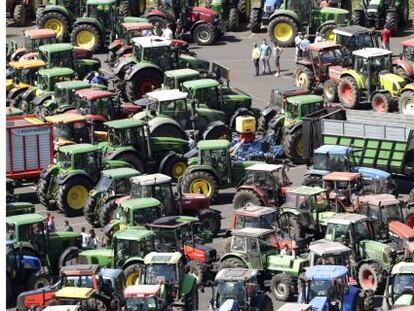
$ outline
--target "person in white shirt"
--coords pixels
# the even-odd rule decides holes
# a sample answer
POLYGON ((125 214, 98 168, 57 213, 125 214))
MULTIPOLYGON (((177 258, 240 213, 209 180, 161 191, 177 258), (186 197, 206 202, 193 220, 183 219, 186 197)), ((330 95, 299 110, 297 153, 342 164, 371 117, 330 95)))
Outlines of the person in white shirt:
POLYGON ((298 32, 297 36, 295 38, 295 48, 296 46, 295 53, 295 62, 297 62, 299 58, 300 50, 299 45, 303 39, 303 36, 301 32, 298 32))
POLYGON ((163 38, 171 40, 172 38, 173 40, 173 33, 171 29, 171 25, 169 24, 167 24, 166 28, 163 30, 162 35, 163 38))
POLYGON ((89 235, 86 231, 85 227, 82 227, 81 229, 82 243, 82 247, 88 247, 89 243, 89 235))

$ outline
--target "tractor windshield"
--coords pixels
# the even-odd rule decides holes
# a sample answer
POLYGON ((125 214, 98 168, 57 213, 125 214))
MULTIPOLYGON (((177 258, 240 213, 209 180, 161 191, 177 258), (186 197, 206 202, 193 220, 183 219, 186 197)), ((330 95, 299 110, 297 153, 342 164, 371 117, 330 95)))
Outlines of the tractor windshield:
POLYGON ((172 68, 172 65, 170 59, 170 48, 169 46, 166 46, 162 47, 156 47, 146 48, 144 51, 144 59, 159 65, 164 71, 172 68))
POLYGON ((217 291, 217 298, 219 306, 221 306, 225 301, 229 299, 233 299, 237 301, 240 307, 245 305, 246 289, 246 287, 244 283, 238 282, 224 281, 226 282, 221 282, 218 284, 217 291))
POLYGON ((410 47, 404 46, 403 49, 403 55, 404 59, 410 62, 414 62, 414 47, 410 47))
MULTIPOLYGON (((186 102, 183 100, 177 100, 175 101, 167 101, 161 102, 159 103, 160 107, 159 109, 160 113, 161 114, 169 116, 175 119, 179 122, 183 120, 183 113, 185 114, 187 110, 186 102)), ((185 115, 184 115, 185 118, 187 116, 185 115)))
POLYGON ((29 84, 34 84, 34 80, 36 80, 37 75, 36 75, 39 69, 40 68, 33 68, 31 69, 16 69, 14 70, 13 79, 15 84, 19 84, 21 82, 29 84))
POLYGON ((110 130, 109 128, 109 141, 112 145, 116 147, 129 146, 134 146, 140 151, 145 150, 144 140, 142 135, 140 135, 140 131, 136 128, 118 129, 111 128, 110 130))
POLYGON ((378 75, 380 71, 386 70, 390 70, 391 67, 392 69, 392 64, 391 57, 387 55, 388 56, 377 57, 370 59, 371 65, 371 69, 372 71, 371 76, 376 76, 378 75))
POLYGON ((393 289, 393 291, 395 299, 404 294, 407 294, 414 295, 414 274, 398 274, 394 276, 393 289))
POLYGON ((346 238, 347 238, 348 230, 349 226, 347 225, 336 224, 328 223, 325 235, 325 239, 338 242, 345 242, 346 238))
POLYGON ((342 63, 343 59, 343 57, 340 49, 339 48, 337 49, 326 50, 319 53, 319 57, 320 63, 321 65, 330 64, 338 64, 342 63))
POLYGON ((212 109, 221 110, 220 107, 219 96, 219 92, 217 87, 210 87, 208 88, 201 88, 196 90, 195 93, 195 98, 193 98, 198 100, 199 105, 204 105, 212 109))
POLYGON ((131 185, 131 192, 130 194, 132 198, 148 198, 152 197, 158 200, 162 203, 161 205, 161 209, 165 215, 172 215, 172 213, 175 209, 175 201, 171 187, 170 183, 163 183, 161 184, 144 186, 135 184, 131 185))
POLYGON ((97 153, 95 152, 85 152, 87 153, 83 153, 75 154, 74 157, 75 168, 78 169, 84 170, 88 172, 91 172, 91 176, 97 172, 99 172, 97 158, 97 153))
POLYGON ((337 43, 349 49, 350 51, 357 50, 369 47, 376 47, 375 39, 374 38, 373 34, 369 33, 364 33, 366 34, 358 34, 353 36, 337 35, 337 38, 336 43, 337 43))
POLYGON ((383 223, 389 223, 390 221, 397 220, 403 222, 403 217, 402 212, 399 205, 395 204, 393 205, 383 206, 381 209, 381 219, 383 223))
POLYGON ((128 258, 137 256, 138 257, 143 257, 149 252, 153 250, 153 246, 152 240, 147 240, 143 241, 137 240, 130 240, 116 239, 117 256, 119 260, 123 261, 127 259, 128 258))
POLYGON ((156 285, 161 283, 168 284, 176 284, 178 281, 177 277, 177 273, 175 265, 167 264, 155 264, 151 265, 147 265, 145 271, 145 283, 143 284, 156 285))
POLYGON ((85 115, 88 114, 104 116, 105 117, 109 120, 114 119, 115 115, 116 117, 116 112, 113 103, 112 98, 107 97, 109 98, 103 98, 95 100, 88 100, 80 99, 75 102, 77 102, 77 106, 81 113, 81 114, 85 115))
POLYGON ((133 212, 133 226, 144 225, 150 223, 151 223, 160 217, 160 212, 159 208, 146 208, 142 209, 138 209, 133 212))
POLYGON ((109 188, 113 187, 113 181, 115 181, 111 178, 106 176, 102 176, 99 181, 95 188, 96 191, 99 192, 104 192, 108 191, 109 188))
POLYGON ((313 159, 314 165, 314 169, 318 170, 337 171, 346 171, 345 162, 345 155, 341 154, 329 154, 315 153, 313 159))
POLYGON ((271 189, 277 188, 277 184, 278 184, 280 179, 279 176, 280 173, 275 171, 271 173, 263 171, 249 171, 248 175, 246 177, 244 184, 249 185, 255 185, 258 187, 267 189, 268 188, 273 188, 271 189))
POLYGON ((306 301, 311 301, 313 298, 318 297, 329 297, 329 291, 332 287, 333 283, 332 280, 314 280, 310 282, 309 281, 308 292, 308 300, 306 301))
POLYGON ((276 214, 269 214, 259 217, 239 216, 238 215, 236 220, 235 229, 250 228, 257 228, 272 229, 276 226, 275 225, 276 220, 274 216, 276 214))
POLYGON ((92 288, 94 287, 93 283, 92 276, 88 275, 90 276, 64 276, 62 281, 61 284, 62 287, 73 287, 88 288, 92 288))
POLYGON ((75 142, 80 143, 84 142, 85 143, 89 141, 89 133, 88 126, 83 122, 74 122, 76 123, 60 124, 54 124, 53 129, 53 134, 56 141, 62 140, 66 140, 75 142))
POLYGON ((157 306, 156 301, 153 297, 138 297, 134 298, 128 298, 126 301, 126 310, 129 311, 147 311, 158 310, 157 306))
POLYGON ((305 116, 317 111, 321 109, 323 105, 323 102, 318 102, 320 103, 316 103, 301 105, 301 116, 305 116))
MULTIPOLYGON (((57 67, 61 67, 74 68, 72 50, 62 52, 54 53, 50 55, 50 62, 48 65, 49 68, 57 67)), ((48 63, 47 53, 46 55, 41 55, 41 59, 47 63, 48 63)))
POLYGON ((313 265, 333 265, 348 266, 347 257, 348 259, 348 254, 342 254, 333 254, 325 255, 319 256, 321 255, 314 254, 313 261, 313 265))
POLYGON ((59 152, 59 156, 58 157, 59 161, 58 162, 61 168, 66 169, 70 168, 71 166, 71 155, 68 153, 59 152))

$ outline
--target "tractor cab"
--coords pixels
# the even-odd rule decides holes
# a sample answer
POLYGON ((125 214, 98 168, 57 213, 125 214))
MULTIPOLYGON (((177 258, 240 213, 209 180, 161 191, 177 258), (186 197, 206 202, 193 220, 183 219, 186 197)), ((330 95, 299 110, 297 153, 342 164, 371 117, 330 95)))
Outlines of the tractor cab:
POLYGON ((349 257, 351 253, 351 249, 341 243, 322 239, 312 242, 309 246, 309 262, 310 266, 321 265, 336 265, 345 266, 349 267, 349 257))
POLYGON ((89 143, 91 140, 90 132, 85 116, 80 115, 76 114, 71 114, 67 113, 67 114, 54 115, 46 117, 46 121, 53 124, 53 135, 55 143, 55 149, 61 146, 70 144, 85 143, 89 143))
POLYGON ((200 80, 187 81, 182 84, 182 91, 188 93, 188 98, 191 99, 197 100, 200 105, 206 107, 216 110, 223 110, 223 98, 222 89, 219 82, 215 80, 211 79, 198 79, 200 80))
POLYGON ((17 91, 19 89, 24 86, 34 86, 37 82, 37 75, 38 71, 46 65, 46 63, 40 60, 35 59, 33 60, 27 60, 13 61, 8 63, 9 67, 12 71, 11 79, 7 79, 6 87, 6 91, 9 92, 9 97, 12 92, 13 88, 17 91))
POLYGON ((190 68, 184 68, 182 69, 178 69, 165 71, 164 73, 164 77, 163 88, 166 89, 182 89, 182 84, 187 81, 191 81, 199 79, 201 75, 200 72, 190 68))
POLYGON ((155 285, 132 285, 127 287, 124 291, 124 298, 126 302, 125 311, 133 311, 140 310, 151 311, 164 310, 166 307, 165 300, 161 296, 161 287, 160 283, 155 285))
POLYGON ((347 146, 335 145, 324 145, 314 150, 313 165, 313 169, 316 170, 321 171, 326 174, 333 171, 338 171, 342 172, 346 171, 350 171, 350 167, 357 163, 353 149, 347 146))
POLYGON ((118 217, 122 225, 129 227, 144 227, 153 222, 161 217, 161 202, 157 199, 150 197, 145 198, 129 199, 121 203, 118 209, 118 217))
POLYGON ((90 88, 90 84, 88 82, 77 80, 72 80, 70 81, 59 82, 55 84, 55 88, 54 99, 48 102, 44 105, 47 110, 49 114, 54 114, 55 109, 60 112, 63 112, 74 107, 75 99, 75 91, 82 89, 90 88))
POLYGON ((400 307, 411 306, 410 309, 414 304, 414 263, 404 262, 400 262, 393 267, 390 274, 387 279, 382 306, 383 310, 389 310, 393 309, 398 310, 395 308, 400 307))
POLYGON ((232 229, 255 228, 272 229, 276 229, 278 226, 278 215, 276 209, 267 207, 259 206, 251 204, 244 205, 244 207, 237 209, 233 212, 232 223, 232 229))
POLYGON ((327 190, 324 188, 318 187, 298 186, 300 187, 292 188, 287 190, 286 199, 285 203, 282 205, 282 209, 295 209, 302 213, 314 213, 326 211, 329 207, 328 201, 327 190))
POLYGON ((407 61, 412 64, 414 64, 414 40, 412 39, 409 40, 403 41, 402 40, 401 44, 403 48, 401 55, 401 58, 407 61))
POLYGON ((59 43, 55 44, 44 45, 39 47, 39 59, 43 61, 47 64, 47 68, 62 67, 71 68, 75 68, 74 57, 74 49, 72 45, 67 43, 59 43))
POLYGON ((80 114, 85 115, 92 115, 96 116, 97 120, 103 121, 115 119, 119 116, 118 102, 114 93, 105 90, 95 89, 90 88, 88 89, 80 89, 75 92, 75 97, 76 109, 80 114))
POLYGON ((365 48, 379 48, 379 42, 378 38, 380 34, 369 28, 364 27, 357 25, 351 25, 349 26, 334 28, 333 32, 335 36, 335 43, 340 45, 345 59, 350 57, 352 52, 353 51, 365 48))
POLYGON ((53 30, 49 29, 32 29, 28 30, 24 31, 25 44, 25 48, 29 51, 36 52, 39 48, 40 46, 57 43, 56 37, 56 33, 53 30))
POLYGON ((117 19, 118 15, 117 0, 86 0, 86 11, 84 17, 92 18, 97 20, 106 30, 113 28, 118 21, 117 19))

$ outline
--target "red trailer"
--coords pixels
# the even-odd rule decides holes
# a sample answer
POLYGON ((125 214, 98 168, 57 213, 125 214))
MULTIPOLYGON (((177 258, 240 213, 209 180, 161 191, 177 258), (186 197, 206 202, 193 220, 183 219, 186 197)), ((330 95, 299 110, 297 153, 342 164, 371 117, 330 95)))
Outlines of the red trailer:
POLYGON ((53 140, 53 129, 51 124, 42 121, 30 115, 20 116, 8 117, 6 121, 6 151, 7 165, 6 174, 8 178, 17 179, 35 178, 39 176, 41 171, 53 162, 54 149, 53 140))

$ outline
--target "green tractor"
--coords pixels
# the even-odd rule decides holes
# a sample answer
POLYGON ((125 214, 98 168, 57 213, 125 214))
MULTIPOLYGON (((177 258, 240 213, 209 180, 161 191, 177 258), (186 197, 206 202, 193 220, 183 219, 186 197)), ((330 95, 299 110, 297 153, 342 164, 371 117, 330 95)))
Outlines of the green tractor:
POLYGON ((380 29, 387 24, 393 35, 399 35, 399 32, 408 24, 409 18, 409 0, 394 0, 390 1, 380 0, 362 0, 360 3, 360 7, 352 12, 352 24, 371 28, 380 29))
POLYGON ((185 261, 183 255, 179 252, 168 253, 158 252, 151 252, 145 256, 144 261, 145 265, 139 280, 139 284, 155 285, 160 283, 164 285, 165 296, 167 301, 167 304, 171 306, 173 310, 181 310, 190 311, 199 309, 198 305, 199 303, 197 277, 190 273, 186 272, 185 261))
POLYGON ((6 205, 6 216, 12 216, 26 214, 30 214, 35 212, 35 205, 29 202, 7 202, 6 205))
POLYGON ((26 215, 21 215, 6 217, 7 235, 7 240, 14 240, 20 247, 23 255, 28 255, 40 258, 43 266, 47 267, 51 275, 57 276, 60 269, 74 259, 78 255, 82 242, 82 237, 80 233, 70 232, 49 232, 43 223, 44 216, 37 214, 28 214, 26 215))
POLYGON ((200 79, 202 76, 200 72, 196 70, 189 68, 180 68, 182 69, 177 69, 165 71, 164 74, 164 78, 162 88, 165 89, 178 89, 182 90, 182 83, 189 81, 200 79))
POLYGON ((149 253, 154 249, 154 232, 140 228, 127 228, 124 230, 118 231, 113 235, 112 244, 107 246, 106 248, 87 250, 80 252, 77 260, 83 264, 97 264, 103 268, 107 267, 112 268, 120 268, 124 270, 125 286, 134 285, 139 277, 141 269, 144 264, 144 256, 149 253))
POLYGON ((37 187, 37 195, 40 202, 48 209, 52 209, 55 205, 68 216, 78 215, 82 214, 83 208, 86 204, 88 199, 88 193, 98 181, 99 173, 103 168, 112 168, 129 166, 127 162, 121 161, 103 161, 101 154, 97 146, 87 144, 64 145, 57 149, 56 162, 41 173, 37 187))
POLYGON ((226 29, 229 31, 239 31, 241 20, 246 17, 239 11, 238 6, 238 0, 213 0, 211 1, 205 1, 207 8, 211 9, 220 14, 222 20, 226 22, 227 26, 226 29))
POLYGON ((325 36, 330 41, 334 41, 333 29, 339 26, 346 26, 348 23, 349 12, 343 9, 331 7, 320 8, 316 0, 285 0, 281 6, 269 17, 268 34, 272 42, 276 45, 284 47, 293 46, 295 38, 300 31, 312 34, 319 32, 325 36))
POLYGON ((270 280, 270 290, 275 299, 282 301, 286 301, 293 295, 295 286, 298 278, 307 262, 305 259, 298 258, 293 255, 281 255, 277 243, 274 230, 270 229, 254 228, 243 228, 245 229, 233 230, 230 245, 230 250, 220 258, 219 263, 220 269, 227 268, 237 268, 258 269, 262 275, 263 281, 270 280))
POLYGON ((182 189, 184 193, 201 193, 205 195, 214 203, 217 199, 219 189, 223 189, 235 187, 241 181, 245 174, 245 168, 260 162, 250 161, 232 161, 229 152, 230 142, 226 140, 204 140, 197 143, 197 154, 188 160, 188 167, 180 181, 182 189))
POLYGON ((382 306, 382 310, 387 311, 392 310, 396 310, 400 307, 411 306, 411 309, 414 304, 414 263, 408 262, 400 262, 395 265, 392 269, 390 274, 387 279, 382 306))
POLYGON ((204 139, 219 139, 223 138, 231 140, 231 129, 225 124, 226 117, 224 112, 215 110, 209 108, 201 107, 199 103, 195 101, 188 100, 188 94, 175 89, 169 90, 160 90, 148 93, 144 97, 134 103, 147 109, 133 116, 134 119, 147 121, 149 126, 152 137, 175 137, 185 139, 188 131, 194 132, 197 140, 204 139))
POLYGON ((101 177, 96 185, 89 193, 89 198, 87 204, 84 208, 84 214, 87 222, 92 226, 105 225, 99 222, 100 216, 102 213, 106 213, 107 207, 112 205, 115 199, 127 195, 130 191, 131 185, 129 179, 140 174, 140 172, 131 168, 117 168, 115 169, 103 170, 101 173, 101 177))

